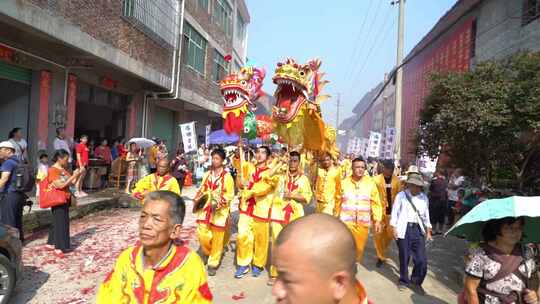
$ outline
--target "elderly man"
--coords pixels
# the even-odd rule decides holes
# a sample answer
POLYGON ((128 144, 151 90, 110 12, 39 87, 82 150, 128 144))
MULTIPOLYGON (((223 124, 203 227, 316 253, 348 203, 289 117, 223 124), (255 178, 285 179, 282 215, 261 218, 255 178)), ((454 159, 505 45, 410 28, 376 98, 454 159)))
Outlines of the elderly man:
POLYGON ((143 178, 137 182, 133 191, 133 196, 142 202, 144 202, 144 198, 146 194, 153 191, 162 190, 166 190, 171 191, 181 196, 180 188, 177 180, 169 172, 170 166, 168 160, 164 159, 157 162, 157 172, 148 175, 143 178))
POLYGON ((385 160, 383 163, 382 173, 373 178, 377 186, 381 202, 383 206, 383 219, 381 225, 381 232, 374 234, 373 238, 375 246, 377 257, 378 258, 376 266, 378 267, 382 267, 386 260, 386 251, 388 247, 393 239, 393 232, 392 228, 389 224, 392 205, 396 196, 401 190, 399 178, 393 174, 394 170, 394 163, 390 160, 385 160))
POLYGON ((185 214, 185 204, 181 197, 171 191, 156 191, 149 193, 146 197, 139 221, 139 230, 140 244, 130 247, 121 253, 112 272, 106 278, 100 288, 97 298, 97 303, 192 303, 199 304, 212 302, 212 295, 208 286, 203 263, 198 255, 186 247, 175 243, 180 237, 182 225, 185 214))
POLYGON ((342 191, 341 195, 342 199, 341 205, 336 208, 338 217, 344 222, 351 231, 356 242, 357 258, 358 262, 362 262, 365 245, 367 241, 369 232, 369 228, 373 223, 375 234, 380 233, 381 229, 380 225, 382 218, 383 210, 377 186, 371 177, 365 174, 366 166, 366 162, 361 158, 355 158, 352 162, 352 175, 342 182, 342 191))
POLYGON ((355 241, 349 229, 337 219, 329 215, 323 214, 313 214, 299 219, 292 222, 281 231, 274 245, 273 262, 276 266, 278 275, 272 291, 277 303, 312 304, 368 304, 366 292, 361 283, 355 279, 357 270, 356 259, 355 241))
POLYGON ((399 251, 400 273, 400 278, 398 284, 399 291, 405 290, 411 282, 414 288, 421 294, 426 294, 421 285, 427 273, 427 259, 425 247, 425 241, 432 239, 428 206, 429 204, 427 196, 422 192, 425 185, 421 175, 417 173, 409 173, 406 181, 407 189, 399 193, 396 197, 392 210, 390 224, 393 228, 399 251), (409 261, 412 256, 414 266, 412 274, 409 280, 408 267, 409 261))

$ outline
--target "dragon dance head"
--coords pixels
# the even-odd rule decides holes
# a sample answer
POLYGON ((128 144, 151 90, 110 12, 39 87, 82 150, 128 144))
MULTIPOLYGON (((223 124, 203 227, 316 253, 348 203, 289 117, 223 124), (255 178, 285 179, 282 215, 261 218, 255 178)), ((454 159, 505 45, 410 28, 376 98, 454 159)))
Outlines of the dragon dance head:
POLYGON ((247 105, 254 107, 254 102, 257 98, 261 89, 265 75, 265 70, 252 67, 244 67, 237 73, 233 73, 226 76, 220 83, 220 87, 221 93, 224 99, 224 112, 241 108, 247 105))
POLYGON ((277 86, 274 96, 276 100, 272 115, 274 120, 278 123, 286 124, 294 120, 302 107, 307 102, 314 105, 320 103, 319 94, 326 82, 321 80, 323 75, 319 70, 321 63, 320 59, 314 59, 309 61, 305 64, 299 64, 293 59, 289 58, 284 62, 279 62, 276 69, 273 77, 273 81, 277 86))
POLYGON ((241 135, 244 128, 244 120, 246 113, 256 110, 255 102, 258 97, 263 94, 262 89, 263 82, 265 75, 265 70, 252 67, 244 67, 237 73, 233 73, 226 76, 220 83, 220 89, 224 100, 224 104, 222 117, 224 118, 224 129, 229 134, 234 133, 241 135))

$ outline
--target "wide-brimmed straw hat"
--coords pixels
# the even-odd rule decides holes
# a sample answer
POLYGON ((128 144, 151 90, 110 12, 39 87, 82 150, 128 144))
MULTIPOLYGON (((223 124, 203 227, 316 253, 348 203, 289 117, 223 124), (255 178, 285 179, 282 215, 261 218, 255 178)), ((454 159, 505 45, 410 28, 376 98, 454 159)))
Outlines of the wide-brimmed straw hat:
POLYGON ((422 187, 426 186, 426 184, 423 179, 421 175, 422 174, 414 173, 410 173, 409 175, 408 173, 407 179, 405 182, 408 184, 416 185, 422 187))

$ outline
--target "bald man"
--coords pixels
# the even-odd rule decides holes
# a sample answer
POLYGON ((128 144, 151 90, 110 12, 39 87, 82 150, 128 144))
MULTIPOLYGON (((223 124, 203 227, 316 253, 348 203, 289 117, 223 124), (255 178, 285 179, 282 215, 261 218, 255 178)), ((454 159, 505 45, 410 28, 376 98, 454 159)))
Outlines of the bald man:
POLYGON ((165 190, 173 192, 179 195, 181 195, 180 187, 176 179, 169 172, 170 164, 169 166, 169 161, 165 159, 160 159, 157 164, 157 172, 148 175, 143 178, 137 182, 133 190, 132 195, 143 203, 146 195, 151 192, 161 190, 165 190))
POLYGON ((273 254, 273 263, 276 267, 278 275, 272 290, 277 303, 312 304, 368 304, 367 296, 364 288, 360 282, 356 280, 356 251, 354 238, 347 226, 333 216, 325 214, 313 214, 293 221, 282 230, 276 241, 273 254))

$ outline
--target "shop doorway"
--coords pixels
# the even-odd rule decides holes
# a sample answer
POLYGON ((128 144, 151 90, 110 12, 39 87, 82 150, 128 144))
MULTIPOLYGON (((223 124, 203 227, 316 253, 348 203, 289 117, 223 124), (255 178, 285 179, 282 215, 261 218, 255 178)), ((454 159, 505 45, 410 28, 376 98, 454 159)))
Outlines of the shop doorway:
POLYGON ((7 139, 9 131, 15 127, 19 127, 23 129, 23 133, 28 137, 29 121, 30 89, 31 71, 23 68, 22 68, 0 61, 0 90, 1 94, 0 101, 0 141, 7 139))
POLYGON ((79 83, 77 98, 75 122, 75 137, 78 138, 84 134, 89 136, 90 141, 97 145, 103 139, 107 139, 111 145, 114 139, 125 136, 126 132, 127 111, 129 103, 129 96, 120 94, 87 84, 83 83, 79 83))

